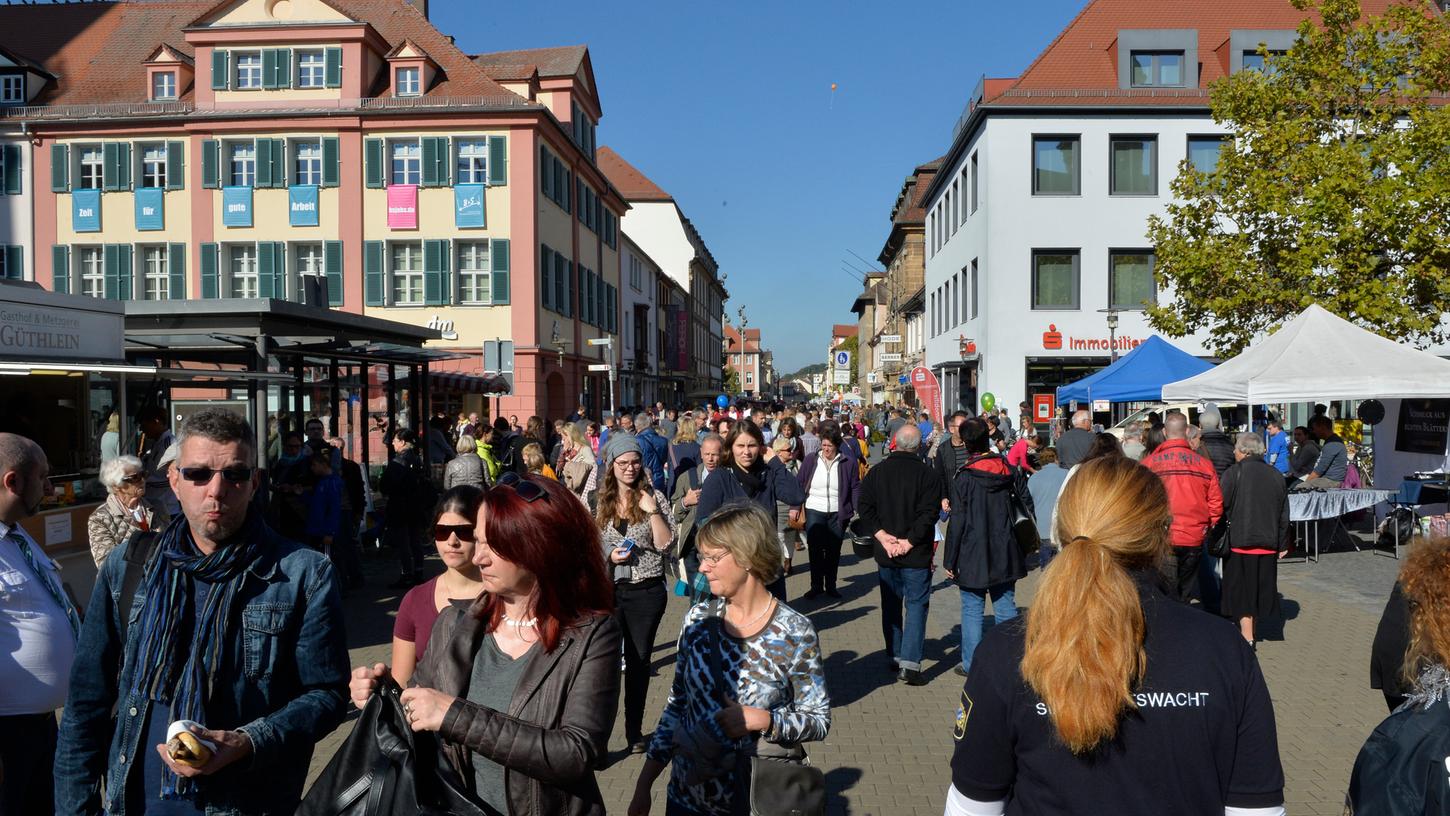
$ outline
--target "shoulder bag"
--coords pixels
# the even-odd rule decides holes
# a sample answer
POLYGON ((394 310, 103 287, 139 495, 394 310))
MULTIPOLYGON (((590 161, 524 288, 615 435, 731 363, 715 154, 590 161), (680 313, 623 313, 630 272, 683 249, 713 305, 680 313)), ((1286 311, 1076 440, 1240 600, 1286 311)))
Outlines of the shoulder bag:
MULTIPOLYGON (((749 762, 748 813, 752 816, 825 816, 826 786, 824 772, 810 764, 805 751, 799 744, 779 745, 757 740, 753 755, 748 756, 749 762)), ((720 598, 714 605, 714 636, 709 655, 710 668, 722 690, 728 686, 722 665, 723 633, 725 602, 720 598)))
POLYGON ((1023 557, 1027 558, 1032 554, 1038 552, 1041 542, 1034 514, 1028 509, 1015 484, 1011 492, 1012 534, 1023 557))
POLYGON ((1219 520, 1209 531, 1206 537, 1206 548, 1209 555, 1220 559, 1228 557, 1231 551, 1231 534, 1229 516, 1229 509, 1241 474, 1237 470, 1241 465, 1236 464, 1229 469, 1233 474, 1229 491, 1224 495, 1223 508, 1223 514, 1219 520))

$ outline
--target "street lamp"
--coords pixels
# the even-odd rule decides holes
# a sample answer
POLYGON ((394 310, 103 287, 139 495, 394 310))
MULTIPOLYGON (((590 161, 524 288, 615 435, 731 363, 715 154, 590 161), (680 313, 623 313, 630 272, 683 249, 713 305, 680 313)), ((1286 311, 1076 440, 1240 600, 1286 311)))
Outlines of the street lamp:
POLYGON ((559 368, 563 369, 563 360, 565 349, 565 344, 559 333, 559 327, 556 319, 553 324, 550 343, 557 350, 559 368))
POLYGON ((1108 328, 1110 337, 1110 362, 1116 362, 1118 357, 1115 339, 1116 333, 1119 323, 1118 310, 1111 308, 1098 310, 1106 315, 1106 324, 1108 328))

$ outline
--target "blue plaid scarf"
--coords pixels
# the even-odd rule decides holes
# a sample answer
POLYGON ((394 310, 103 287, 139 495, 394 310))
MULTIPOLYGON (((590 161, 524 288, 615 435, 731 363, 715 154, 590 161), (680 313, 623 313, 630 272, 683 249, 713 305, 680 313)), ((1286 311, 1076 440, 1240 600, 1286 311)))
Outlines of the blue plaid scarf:
MULTIPOLYGON (((158 541, 159 556, 149 565, 141 587, 144 599, 130 663, 136 667, 131 690, 146 694, 151 700, 171 706, 171 720, 189 719, 205 724, 205 704, 212 691, 222 659, 228 620, 246 568, 254 563, 262 544, 260 513, 251 512, 242 530, 210 555, 202 555, 193 542, 186 517, 178 514, 158 541), (211 584, 198 615, 193 616, 193 578, 211 584), (183 631, 194 616, 190 633, 183 631)), ((195 786, 166 769, 163 776, 162 799, 192 799, 195 786)))

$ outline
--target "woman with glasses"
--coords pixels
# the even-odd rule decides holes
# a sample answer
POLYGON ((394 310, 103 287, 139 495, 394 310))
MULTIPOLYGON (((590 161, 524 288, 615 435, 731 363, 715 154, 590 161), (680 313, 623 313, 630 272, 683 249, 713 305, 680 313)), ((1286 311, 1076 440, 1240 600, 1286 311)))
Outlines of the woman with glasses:
POLYGON ((801 743, 825 739, 831 724, 830 706, 817 634, 811 620, 773 597, 767 588, 780 575, 782 563, 774 516, 751 501, 737 500, 718 509, 699 531, 697 541, 703 573, 716 599, 696 604, 686 615, 679 640, 673 684, 663 714, 651 740, 627 814, 645 816, 651 811, 652 785, 668 765, 671 769, 666 798, 665 816, 730 816, 744 811, 749 791, 748 756, 753 753, 802 760, 801 743))
POLYGON ((107 500, 92 513, 88 521, 89 544, 96 566, 101 566, 112 551, 136 531, 160 530, 171 520, 163 507, 145 497, 145 476, 141 460, 130 454, 107 459, 100 467, 99 480, 108 493, 107 500))
MULTIPOLYGON (((405 716, 415 732, 437 732, 443 757, 492 811, 517 816, 601 816, 606 812, 594 773, 604 756, 617 705, 620 631, 611 614, 611 591, 596 527, 585 509, 559 482, 507 473, 459 516, 475 513, 473 562, 479 569, 484 592, 466 609, 446 609, 435 624, 428 649, 401 697, 405 716)), ((389 668, 381 663, 353 671, 350 689, 354 704, 363 707, 389 668)))
POLYGON ((409 590, 400 604, 393 628, 391 672, 400 685, 406 686, 418 662, 424 655, 433 626, 441 613, 453 606, 467 607, 484 590, 480 570, 474 562, 476 510, 479 503, 480 488, 472 485, 462 485, 451 488, 442 498, 432 526, 432 536, 438 553, 445 566, 445 572, 409 590))
POLYGON ((662 491, 655 490, 644 473, 641 447, 634 437, 619 435, 608 443, 603 481, 597 495, 596 523, 601 533, 601 550, 612 567, 616 617, 624 637, 624 699, 625 735, 632 753, 643 753, 645 746, 642 728, 650 671, 650 658, 668 597, 664 582, 664 556, 672 547, 675 529, 673 520, 666 511, 670 503, 662 491))

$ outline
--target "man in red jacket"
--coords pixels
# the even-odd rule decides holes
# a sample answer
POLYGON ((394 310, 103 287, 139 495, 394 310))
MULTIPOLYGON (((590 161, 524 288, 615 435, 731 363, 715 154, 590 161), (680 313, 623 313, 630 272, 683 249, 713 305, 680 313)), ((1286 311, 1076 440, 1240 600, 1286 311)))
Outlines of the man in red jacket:
POLYGON ((1142 460, 1142 464, 1157 474, 1165 485, 1173 519, 1170 533, 1173 555, 1165 564, 1165 572, 1181 601, 1188 602, 1192 595, 1207 532, 1223 517, 1223 503, 1218 478, 1211 462, 1191 449, 1186 439, 1187 419, 1182 413, 1171 413, 1164 420, 1164 442, 1142 460))

